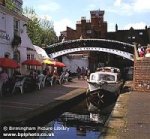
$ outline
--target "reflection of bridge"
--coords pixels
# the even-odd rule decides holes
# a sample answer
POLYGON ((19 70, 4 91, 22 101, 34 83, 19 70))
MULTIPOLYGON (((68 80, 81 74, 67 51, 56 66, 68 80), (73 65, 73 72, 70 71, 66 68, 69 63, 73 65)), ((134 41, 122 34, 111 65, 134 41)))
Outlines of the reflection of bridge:
POLYGON ((71 53, 82 51, 97 51, 109 53, 117 55, 128 59, 133 61, 134 46, 130 44, 117 41, 112 40, 100 39, 81 39, 79 40, 71 40, 59 43, 58 43, 51 45, 47 48, 46 49, 47 52, 51 58, 55 58, 66 54, 71 53))
POLYGON ((75 123, 73 122, 78 121, 78 125, 80 123, 82 125, 95 125, 99 123, 100 124, 104 124, 106 119, 106 115, 103 115, 97 112, 93 113, 83 114, 74 113, 70 112, 66 112, 61 115, 59 120, 62 119, 60 120, 69 124, 70 123, 75 123))

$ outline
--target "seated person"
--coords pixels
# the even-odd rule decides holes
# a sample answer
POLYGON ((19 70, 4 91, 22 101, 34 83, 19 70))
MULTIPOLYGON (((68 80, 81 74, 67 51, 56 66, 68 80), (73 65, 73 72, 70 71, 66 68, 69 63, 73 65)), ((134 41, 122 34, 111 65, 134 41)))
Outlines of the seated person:
POLYGON ((59 76, 56 69, 55 69, 52 76, 54 83, 56 83, 56 82, 59 78, 59 76))
POLYGON ((22 78, 20 75, 22 74, 18 71, 16 70, 15 69, 12 77, 12 79, 15 83, 17 80, 21 80, 22 78))
POLYGON ((8 81, 8 75, 6 71, 7 70, 2 70, 1 74, 0 75, 0 80, 2 80, 4 82, 8 81))
POLYGON ((146 50, 145 58, 146 57, 150 57, 150 46, 148 46, 146 50))
POLYGON ((43 77, 44 79, 44 74, 42 73, 43 72, 38 70, 38 76, 37 74, 38 79, 43 77))
POLYGON ((6 92, 9 87, 8 81, 9 79, 8 75, 5 69, 4 68, 0 74, 0 80, 1 84, 0 82, 1 87, 0 85, 0 91, 5 92, 6 92))
POLYGON ((67 81, 68 81, 69 75, 69 74, 68 70, 66 70, 64 75, 64 79, 67 81))
POLYGON ((30 81, 33 87, 35 88, 36 87, 37 77, 37 73, 36 75, 35 71, 31 70, 29 75, 30 79, 30 81))

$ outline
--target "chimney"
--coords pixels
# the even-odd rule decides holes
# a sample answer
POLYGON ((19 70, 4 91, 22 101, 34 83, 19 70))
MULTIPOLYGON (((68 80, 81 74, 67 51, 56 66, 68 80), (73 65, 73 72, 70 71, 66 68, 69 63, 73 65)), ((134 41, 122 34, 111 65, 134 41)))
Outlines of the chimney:
POLYGON ((116 33, 118 30, 118 25, 116 23, 115 28, 116 33))

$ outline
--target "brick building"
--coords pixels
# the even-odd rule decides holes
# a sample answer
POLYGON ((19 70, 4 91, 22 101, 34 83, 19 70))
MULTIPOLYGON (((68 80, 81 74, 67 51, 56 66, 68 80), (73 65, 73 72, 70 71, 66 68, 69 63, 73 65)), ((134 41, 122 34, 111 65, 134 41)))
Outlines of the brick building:
POLYGON ((146 29, 135 29, 132 27, 128 30, 120 30, 118 29, 118 25, 116 24, 115 28, 115 32, 107 32, 107 36, 106 38, 111 40, 115 40, 128 43, 132 44, 135 43, 141 44, 143 46, 148 46, 146 45, 150 43, 150 26, 149 29, 146 25, 145 28, 146 29))
POLYGON ((63 31, 59 34, 61 34, 59 38, 59 42, 60 41, 65 37, 65 40, 69 40, 80 39, 81 37, 85 39, 88 38, 100 38, 98 39, 102 38, 106 38, 107 30, 107 23, 108 22, 104 21, 104 11, 98 10, 93 10, 95 11, 90 11, 91 18, 90 20, 86 20, 86 17, 81 17, 81 21, 77 21, 76 26, 76 30, 73 29, 69 27, 66 28, 66 31, 63 31))

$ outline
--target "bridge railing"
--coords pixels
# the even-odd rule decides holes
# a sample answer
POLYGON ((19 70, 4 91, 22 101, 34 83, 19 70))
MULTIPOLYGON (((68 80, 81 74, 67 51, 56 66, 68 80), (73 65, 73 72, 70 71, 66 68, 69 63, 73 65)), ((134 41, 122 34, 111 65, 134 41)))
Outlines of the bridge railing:
POLYGON ((137 50, 137 48, 138 47, 134 46, 134 75, 133 79, 134 85, 134 89, 135 91, 146 92, 150 92, 150 58, 148 57, 139 57, 137 50))

